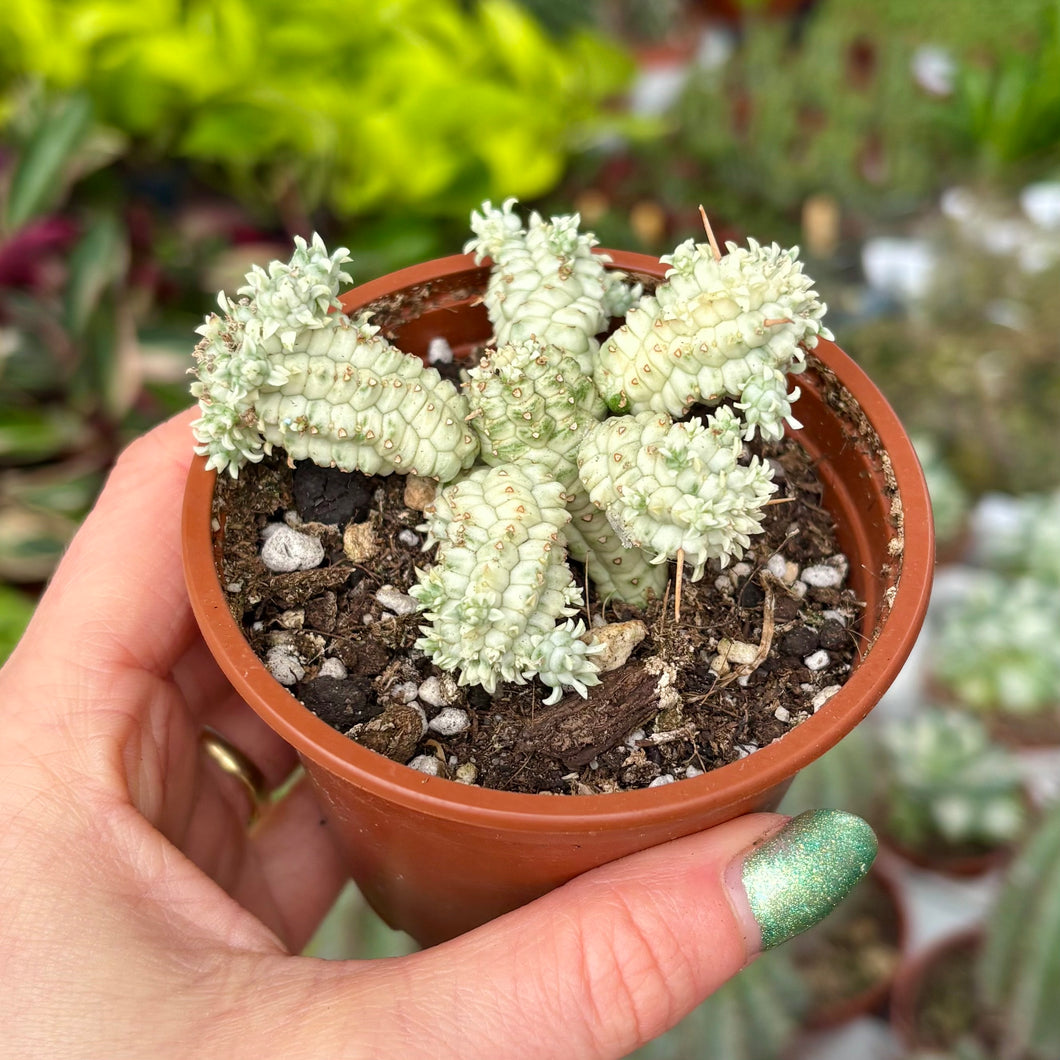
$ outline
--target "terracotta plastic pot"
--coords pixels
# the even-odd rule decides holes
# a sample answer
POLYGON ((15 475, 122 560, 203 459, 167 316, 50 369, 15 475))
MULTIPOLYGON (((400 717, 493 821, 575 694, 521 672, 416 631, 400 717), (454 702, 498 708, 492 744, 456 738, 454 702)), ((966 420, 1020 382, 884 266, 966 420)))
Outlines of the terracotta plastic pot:
MULTIPOLYGON (((933 566, 933 533, 927 489, 911 443, 888 404, 862 371, 833 344, 822 341, 800 379, 798 439, 814 458, 824 487, 823 501, 837 521, 840 545, 850 560, 852 586, 865 603, 859 663, 844 687, 809 719, 776 742, 739 761, 693 779, 635 792, 582 796, 548 796, 506 793, 426 776, 365 749, 323 723, 276 682, 247 645, 227 607, 213 563, 218 542, 210 514, 215 475, 198 459, 189 474, 184 509, 184 555, 189 593, 206 642, 245 701, 299 753, 332 828, 346 849, 351 874, 382 919, 427 946, 449 938, 529 901, 590 868, 753 811, 773 809, 796 772, 829 749, 864 718, 896 676, 916 639, 927 605, 933 566)), ((491 326, 479 301, 489 272, 461 254, 402 270, 349 291, 341 301, 348 312, 371 304, 382 331, 409 353, 424 354, 432 337, 444 336, 457 353, 489 340, 491 326)), ((665 275, 665 265, 646 255, 610 252, 614 265, 653 285, 665 275)))
POLYGON ((975 1026, 982 1014, 976 995, 974 977, 975 967, 983 942, 982 931, 977 925, 936 940, 901 967, 895 979, 890 1008, 890 1022, 901 1042, 910 1050, 949 1050, 962 1036, 974 1034, 980 1029, 975 1026))

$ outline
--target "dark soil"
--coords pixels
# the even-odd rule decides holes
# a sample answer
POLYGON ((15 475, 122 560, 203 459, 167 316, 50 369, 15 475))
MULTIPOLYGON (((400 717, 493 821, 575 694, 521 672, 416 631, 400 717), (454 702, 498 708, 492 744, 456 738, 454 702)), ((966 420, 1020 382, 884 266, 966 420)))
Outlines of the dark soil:
POLYGON ((624 605, 603 607, 591 593, 587 612, 611 622, 641 618, 649 631, 624 667, 605 674, 586 700, 573 693, 545 708, 541 683, 501 686, 492 698, 477 686, 459 688, 414 647, 422 620, 418 614, 393 615, 375 597, 383 585, 405 593, 432 558, 422 552, 422 512, 406 504, 407 478, 326 472, 308 464, 289 468, 282 453, 243 468, 237 481, 219 477, 214 512, 224 530, 221 575, 231 609, 259 657, 278 645, 291 645, 306 664, 291 692, 333 727, 400 762, 431 755, 440 775, 516 792, 594 793, 638 788, 716 768, 765 746, 811 715, 823 691, 843 684, 854 660, 861 607, 849 588, 815 588, 771 574, 766 565, 775 554, 804 569, 839 554, 830 515, 821 505, 821 485, 798 443, 788 440, 760 450, 775 463, 779 502, 768 506, 764 532, 719 589, 720 568, 710 569, 698 584, 684 579, 679 622, 674 620, 673 586, 643 613, 624 605), (324 566, 308 571, 273 574, 260 560, 263 528, 285 520, 319 537, 327 550, 324 566), (422 727, 440 711, 416 691, 431 676, 442 677, 450 706, 466 710, 471 726, 453 737, 422 727), (762 659, 733 666, 716 661, 723 638, 759 647, 762 659), (342 662, 346 677, 318 676, 325 658, 342 662), (820 669, 809 669, 804 661, 815 655, 820 669))
POLYGON ((914 994, 902 998, 902 1006, 897 1014, 903 1035, 911 1047, 948 1051, 963 1041, 976 1041, 982 1043, 984 1055, 997 1055, 992 1048, 996 1035, 986 1019, 976 991, 976 963, 978 959, 980 942, 978 936, 968 935, 954 939, 934 953, 921 959, 928 963, 915 969, 915 983, 903 983, 895 997, 912 989, 914 994))

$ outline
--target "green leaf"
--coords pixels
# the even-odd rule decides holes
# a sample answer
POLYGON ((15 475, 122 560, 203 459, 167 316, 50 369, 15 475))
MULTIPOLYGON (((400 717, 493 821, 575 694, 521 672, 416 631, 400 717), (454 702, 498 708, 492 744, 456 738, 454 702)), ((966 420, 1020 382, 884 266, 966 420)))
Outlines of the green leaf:
POLYGON ((61 408, 17 408, 0 408, 0 460, 9 463, 29 463, 53 458, 57 454, 84 446, 87 436, 87 426, 72 410, 61 408))
POLYGON ((125 272, 127 258, 124 228, 113 214, 103 214, 93 221, 71 254, 69 261, 69 278, 66 291, 66 320, 68 332, 75 338, 83 334, 91 316, 108 286, 125 272))
POLYGON ((31 136, 14 171, 6 204, 4 221, 7 231, 16 231, 29 221, 53 208, 66 190, 66 177, 71 161, 92 128, 93 112, 91 103, 85 94, 79 93, 63 100, 55 110, 42 121, 31 136))
POLYGON ((0 583, 0 665, 8 658, 29 622, 34 610, 34 604, 27 595, 0 583))

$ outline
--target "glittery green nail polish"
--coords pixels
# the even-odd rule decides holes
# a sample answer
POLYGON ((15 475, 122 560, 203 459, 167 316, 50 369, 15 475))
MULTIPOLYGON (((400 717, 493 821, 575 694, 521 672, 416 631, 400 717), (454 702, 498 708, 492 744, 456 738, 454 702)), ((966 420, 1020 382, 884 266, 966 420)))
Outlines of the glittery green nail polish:
POLYGON ((837 810, 813 810, 799 815, 745 857, 741 874, 751 911, 760 928, 762 950, 774 947, 814 925, 830 913, 867 872, 877 854, 877 841, 872 829, 860 817, 837 810))

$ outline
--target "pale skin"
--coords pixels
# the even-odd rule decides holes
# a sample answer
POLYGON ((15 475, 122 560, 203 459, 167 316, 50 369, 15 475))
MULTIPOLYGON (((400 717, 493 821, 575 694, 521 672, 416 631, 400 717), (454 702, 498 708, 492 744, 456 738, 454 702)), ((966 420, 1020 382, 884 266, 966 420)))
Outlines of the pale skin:
POLYGON ((524 908, 449 943, 404 958, 376 962, 315 960, 298 955, 347 878, 310 790, 299 783, 249 831, 245 790, 200 751, 199 734, 209 724, 258 764, 273 787, 294 768, 294 755, 235 695, 204 649, 187 600, 179 556, 179 508, 192 445, 187 414, 139 439, 120 459, 106 490, 65 557, 25 637, 0 675, 0 1034, 7 1058, 272 1058, 409 1057, 522 1060, 619 1058, 666 1030, 747 962, 758 948, 758 932, 731 868, 747 849, 784 822, 775 815, 750 816, 596 870, 524 908))

